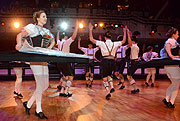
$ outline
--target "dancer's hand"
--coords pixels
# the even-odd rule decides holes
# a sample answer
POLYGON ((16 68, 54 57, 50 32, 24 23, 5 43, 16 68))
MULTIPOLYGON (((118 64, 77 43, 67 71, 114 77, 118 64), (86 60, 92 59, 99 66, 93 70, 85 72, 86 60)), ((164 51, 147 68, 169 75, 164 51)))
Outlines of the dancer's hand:
POLYGON ((20 50, 21 46, 20 44, 16 44, 15 48, 16 50, 20 50))
POLYGON ((127 27, 126 25, 124 29, 123 27, 123 32, 126 32, 128 28, 127 27))
POLYGON ((89 24, 89 29, 92 30, 93 30, 93 26, 90 22, 89 24))

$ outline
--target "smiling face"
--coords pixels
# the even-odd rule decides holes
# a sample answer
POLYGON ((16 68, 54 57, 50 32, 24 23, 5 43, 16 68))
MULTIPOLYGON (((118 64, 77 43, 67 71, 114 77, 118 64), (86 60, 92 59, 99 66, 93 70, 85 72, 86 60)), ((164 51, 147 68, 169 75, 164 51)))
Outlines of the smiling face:
POLYGON ((45 13, 41 13, 39 18, 37 18, 38 24, 39 25, 45 25, 47 22, 47 17, 45 13))

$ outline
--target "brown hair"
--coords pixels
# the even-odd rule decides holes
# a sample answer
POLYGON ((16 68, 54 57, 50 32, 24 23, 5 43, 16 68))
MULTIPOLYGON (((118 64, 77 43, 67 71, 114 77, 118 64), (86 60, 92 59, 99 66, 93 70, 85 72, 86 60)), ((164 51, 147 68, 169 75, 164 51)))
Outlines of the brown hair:
POLYGON ((43 13, 45 13, 45 11, 41 10, 38 11, 33 13, 33 21, 37 24, 38 23, 37 18, 40 18, 40 15, 43 13))
POLYGON ((152 46, 148 46, 147 48, 147 52, 148 52, 152 49, 154 48, 152 46))
POLYGON ((177 28, 171 27, 166 34, 167 37, 170 38, 171 38, 174 33, 175 35, 178 30, 177 28))
POLYGON ((113 38, 112 37, 112 35, 110 31, 106 31, 108 32, 105 32, 104 36, 108 38, 109 39, 113 38))

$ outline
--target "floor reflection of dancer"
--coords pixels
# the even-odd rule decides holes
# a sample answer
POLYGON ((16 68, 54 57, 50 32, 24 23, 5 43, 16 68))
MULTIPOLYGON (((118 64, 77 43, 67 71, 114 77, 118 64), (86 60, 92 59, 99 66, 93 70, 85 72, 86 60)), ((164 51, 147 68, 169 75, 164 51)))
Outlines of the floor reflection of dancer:
MULTIPOLYGON (((121 46, 117 49, 116 53, 115 64, 116 62, 115 66, 115 70, 114 74, 119 81, 119 85, 118 83, 119 86, 119 89, 124 89, 125 87, 124 82, 124 78, 123 74, 126 63, 125 53, 127 48, 127 45, 123 46, 121 46)), ((118 36, 117 40, 120 40, 120 36, 118 36)))
POLYGON ((125 51, 127 52, 129 48, 130 51, 130 55, 129 57, 130 61, 130 65, 128 66, 127 73, 127 78, 131 85, 132 85, 133 89, 131 92, 133 94, 135 94, 139 92, 139 89, 137 88, 135 80, 132 78, 134 77, 132 77, 136 70, 136 66, 137 66, 139 62, 138 57, 139 52, 139 48, 137 44, 137 36, 141 33, 137 33, 133 34, 133 36, 130 35, 130 33, 129 29, 127 29, 128 39, 128 46, 130 47, 125 51))
MULTIPOLYGON (((163 100, 164 103, 167 107, 171 108, 175 108, 175 107, 174 103, 178 93, 179 88, 180 76, 180 69, 179 65, 169 65, 164 67, 168 76, 168 78, 171 80, 172 84, 168 87, 166 92, 166 96, 163 100)), ((177 41, 177 40, 179 36, 179 31, 175 28, 171 27, 168 31, 166 35, 167 35, 168 39, 165 43, 164 47, 161 51, 160 54, 162 56, 160 57, 173 59, 180 56, 179 54, 179 50, 180 46, 178 42, 177 41)))
MULTIPOLYGON (((54 43, 54 38, 53 36, 48 29, 44 28, 43 25, 45 25, 47 21, 46 13, 43 11, 42 10, 35 12, 33 15, 33 19, 35 23, 36 24, 29 24, 26 26, 24 28, 17 36, 17 41, 16 50, 19 50, 21 47, 22 46, 21 41, 23 37, 27 37, 28 36, 31 38, 32 42, 33 43, 31 43, 33 47, 38 47, 49 48, 49 49, 53 47, 55 42, 54 43)), ((49 77, 48 64, 45 62, 30 62, 30 66, 34 75, 36 82, 36 89, 34 93, 30 99, 28 100, 30 101, 23 102, 23 106, 24 104, 26 114, 30 115, 30 110, 34 102, 35 100, 36 102, 36 108, 35 115, 39 117, 41 119, 47 119, 47 118, 42 111, 41 105, 42 95, 44 91, 48 88, 49 84, 49 77)))
MULTIPOLYGON (((73 95, 69 93, 69 88, 70 88, 74 77, 73 75, 73 71, 71 65, 71 63, 67 63, 63 62, 65 63, 57 63, 58 70, 61 71, 62 71, 63 76, 61 80, 60 79, 61 83, 61 90, 59 96, 69 97, 73 95)), ((68 36, 63 32, 61 35, 61 42, 59 36, 59 32, 58 30, 57 37, 57 42, 59 51, 65 52, 68 53, 70 52, 70 47, 71 43, 75 40, 78 30, 78 21, 76 21, 76 26, 72 36, 69 39, 68 36)))
MULTIPOLYGON (((143 55, 143 59, 147 62, 150 61, 154 58, 157 58, 158 57, 158 53, 154 52, 153 51, 153 47, 152 46, 148 46, 147 49, 147 53, 146 51, 143 55)), ((147 68, 148 75, 147 75, 145 84, 147 85, 145 86, 149 86, 148 82, 149 82, 151 76, 152 81, 151 86, 152 87, 154 87, 155 78, 156 68, 147 68)))
POLYGON ((112 42, 111 37, 112 39, 112 36, 110 32, 109 31, 105 33, 104 37, 106 41, 107 42, 99 41, 94 39, 93 36, 92 32, 93 28, 92 24, 90 22, 89 26, 89 30, 90 30, 89 34, 90 40, 91 41, 95 44, 100 47, 103 58, 102 61, 102 73, 103 71, 102 75, 105 88, 107 91, 106 99, 109 100, 111 96, 111 92, 112 94, 115 90, 114 91, 113 80, 111 76, 112 74, 113 69, 114 71, 114 60, 116 51, 118 47, 125 43, 126 39, 126 32, 127 26, 124 30, 123 29, 124 33, 123 41, 112 42), (111 90, 109 90, 109 83, 111 87, 111 90))
POLYGON ((88 56, 90 60, 86 67, 86 86, 88 87, 92 87, 94 72, 94 61, 98 61, 95 56, 96 53, 99 49, 99 47, 93 48, 93 47, 92 43, 90 43, 88 44, 88 48, 81 47, 80 44, 81 39, 79 36, 78 41, 78 48, 82 51, 88 56))

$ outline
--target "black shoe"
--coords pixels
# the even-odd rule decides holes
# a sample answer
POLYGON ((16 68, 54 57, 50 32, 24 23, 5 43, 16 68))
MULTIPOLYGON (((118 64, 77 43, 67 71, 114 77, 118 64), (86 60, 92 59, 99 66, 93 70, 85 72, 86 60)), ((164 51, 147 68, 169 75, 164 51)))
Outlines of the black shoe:
POLYGON ((64 98, 65 94, 63 93, 59 93, 59 96, 63 96, 64 98))
POLYGON ((110 92, 109 94, 106 95, 106 100, 109 100, 111 96, 110 92))
POLYGON ((168 104, 169 109, 170 108, 175 108, 175 105, 170 102, 168 104))
POLYGON ((118 85, 121 85, 122 83, 123 82, 119 82, 118 85))
POLYGON ((27 101, 25 102, 23 102, 23 106, 25 107, 25 111, 27 115, 30 115, 30 109, 32 108, 28 108, 27 105, 27 101))
POLYGON ((73 95, 69 93, 66 94, 64 94, 64 97, 71 97, 73 95))
POLYGON ((146 81, 145 84, 146 86, 150 86, 149 85, 146 81))
POLYGON ((132 90, 131 93, 134 94, 139 93, 141 91, 138 89, 134 90, 132 90))
POLYGON ((35 115, 41 119, 49 119, 43 114, 45 113, 41 112, 37 113, 35 110, 35 115))
POLYGON ((87 82, 86 85, 87 88, 89 86, 87 82))
POLYGON ((18 93, 14 91, 14 96, 18 96, 18 93))
POLYGON ((18 98, 22 99, 23 97, 21 93, 19 95, 18 93, 18 98))
POLYGON ((113 87, 110 91, 110 93, 116 92, 115 91, 115 89, 113 87))
POLYGON ((141 91, 138 89, 136 89, 136 92, 139 93, 141 91))
POLYGON ((169 102, 167 102, 167 100, 165 98, 161 101, 168 107, 169 102))
POLYGON ((153 84, 152 82, 151 87, 154 87, 154 83, 153 84))
POLYGON ((89 88, 93 87, 92 86, 92 84, 89 84, 89 88))
POLYGON ((125 87, 126 86, 122 86, 118 89, 124 89, 125 87))
POLYGON ((57 86, 58 90, 61 90, 62 86, 60 85, 57 86))

